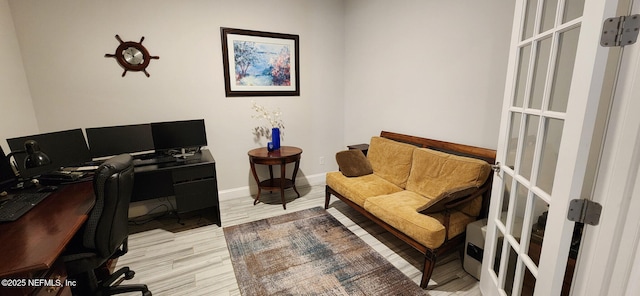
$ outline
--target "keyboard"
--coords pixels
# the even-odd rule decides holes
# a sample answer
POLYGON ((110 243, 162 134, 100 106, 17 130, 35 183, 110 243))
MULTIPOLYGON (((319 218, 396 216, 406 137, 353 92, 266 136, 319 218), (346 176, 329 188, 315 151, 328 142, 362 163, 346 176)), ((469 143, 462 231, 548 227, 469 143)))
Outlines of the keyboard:
POLYGON ((15 221, 51 194, 51 192, 26 192, 20 193, 13 194, 13 197, 0 205, 0 222, 6 222, 15 221))
POLYGON ((161 164, 165 163, 174 162, 176 161, 176 158, 172 156, 155 156, 157 157, 149 158, 134 158, 133 161, 133 165, 136 166, 142 166, 156 164, 161 164))

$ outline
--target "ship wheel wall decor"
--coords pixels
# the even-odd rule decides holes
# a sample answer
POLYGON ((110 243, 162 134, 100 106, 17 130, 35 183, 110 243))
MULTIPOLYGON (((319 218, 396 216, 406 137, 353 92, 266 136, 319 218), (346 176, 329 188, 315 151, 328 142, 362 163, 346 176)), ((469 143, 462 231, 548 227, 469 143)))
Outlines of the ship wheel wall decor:
POLYGON ((122 77, 126 76, 127 71, 143 71, 148 78, 150 75, 146 70, 146 69, 151 59, 159 59, 159 56, 151 56, 146 48, 142 44, 144 36, 137 42, 131 41, 125 42, 117 35, 114 36, 120 43, 114 54, 105 54, 105 57, 114 57, 120 65, 124 68, 124 72, 122 73, 122 77))

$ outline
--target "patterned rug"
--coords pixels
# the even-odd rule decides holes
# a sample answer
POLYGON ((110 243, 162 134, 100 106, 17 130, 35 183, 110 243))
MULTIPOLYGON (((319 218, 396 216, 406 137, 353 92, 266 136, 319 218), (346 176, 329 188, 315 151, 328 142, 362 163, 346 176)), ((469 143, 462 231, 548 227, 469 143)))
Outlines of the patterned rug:
POLYGON ((242 295, 404 295, 422 295, 426 294, 422 289, 321 207, 310 209, 234 226, 227 227, 223 229, 238 284, 242 295))

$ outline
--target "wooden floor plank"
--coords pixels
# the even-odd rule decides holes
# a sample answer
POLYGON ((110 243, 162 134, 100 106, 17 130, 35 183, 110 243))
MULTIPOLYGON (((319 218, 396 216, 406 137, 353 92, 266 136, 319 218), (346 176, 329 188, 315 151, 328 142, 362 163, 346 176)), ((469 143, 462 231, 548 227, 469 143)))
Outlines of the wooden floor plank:
MULTIPOLYGON (((154 229, 129 235, 129 252, 117 260, 117 267, 128 266, 136 272, 136 277, 124 283, 146 283, 155 296, 171 295, 240 295, 223 232, 217 225, 208 225, 182 231, 170 231, 162 229, 154 229)), ((419 285, 421 275, 422 255, 397 239, 336 198, 332 198, 328 212, 382 255, 397 268, 419 285)), ((240 224, 296 211, 324 205, 324 184, 298 189, 303 196, 294 199, 295 193, 287 191, 287 210, 282 209, 279 193, 266 194, 261 197, 261 202, 254 206, 251 196, 221 201, 222 227, 240 224)), ((478 281, 463 270, 461 261, 457 252, 439 260, 426 294, 435 296, 444 295, 480 295, 478 281)))

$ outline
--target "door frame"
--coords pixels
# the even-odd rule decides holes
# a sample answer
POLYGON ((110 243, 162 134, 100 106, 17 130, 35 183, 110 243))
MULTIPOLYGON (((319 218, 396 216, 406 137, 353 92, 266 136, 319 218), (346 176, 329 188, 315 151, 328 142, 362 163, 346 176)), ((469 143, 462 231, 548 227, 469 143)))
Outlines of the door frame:
MULTIPOLYGON (((599 226, 586 226, 583 238, 572 289, 572 295, 635 295, 640 287, 640 275, 638 271, 640 260, 640 214, 640 168, 640 117, 637 113, 640 107, 640 44, 634 44, 623 48, 620 69, 614 94, 592 200, 604 205, 599 226)), ((631 14, 640 14, 640 0, 634 0, 631 14)))

